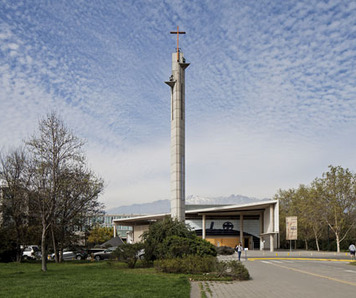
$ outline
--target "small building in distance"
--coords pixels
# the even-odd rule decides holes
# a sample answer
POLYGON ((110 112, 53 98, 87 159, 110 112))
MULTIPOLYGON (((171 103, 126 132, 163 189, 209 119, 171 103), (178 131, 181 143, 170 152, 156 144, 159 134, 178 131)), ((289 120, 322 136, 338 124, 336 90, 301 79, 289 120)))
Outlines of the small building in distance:
POLYGON ((104 215, 97 216, 94 218, 90 218, 89 221, 90 221, 89 225, 93 225, 96 224, 101 227, 106 227, 110 228, 113 227, 114 229, 114 237, 119 237, 124 240, 126 240, 127 236, 127 234, 131 232, 132 231, 132 227, 131 226, 119 225, 115 225, 114 222, 115 219, 122 219, 140 216, 141 215, 136 215, 130 214, 132 215, 124 214, 102 214, 104 215))

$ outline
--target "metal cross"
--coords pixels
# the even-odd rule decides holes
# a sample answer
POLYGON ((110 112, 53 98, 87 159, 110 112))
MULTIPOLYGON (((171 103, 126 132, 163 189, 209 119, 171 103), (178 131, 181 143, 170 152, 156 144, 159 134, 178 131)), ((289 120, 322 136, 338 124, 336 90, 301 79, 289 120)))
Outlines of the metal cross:
POLYGON ((177 31, 171 31, 170 34, 177 34, 177 62, 179 62, 179 34, 185 34, 187 33, 183 31, 179 31, 179 26, 177 26, 177 31))

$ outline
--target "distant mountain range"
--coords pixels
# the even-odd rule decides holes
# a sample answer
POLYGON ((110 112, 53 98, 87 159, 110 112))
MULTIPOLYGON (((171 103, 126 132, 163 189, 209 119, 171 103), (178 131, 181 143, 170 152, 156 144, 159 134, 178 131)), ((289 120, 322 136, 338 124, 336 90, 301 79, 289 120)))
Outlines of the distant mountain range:
MULTIPOLYGON (((106 210, 106 214, 133 214, 138 215, 153 214, 170 213, 170 200, 166 200, 158 200, 153 202, 140 204, 133 204, 133 205, 117 207, 106 210)), ((219 205, 240 204, 244 204, 262 201, 267 199, 260 199, 239 195, 231 195, 228 197, 202 197, 193 195, 186 198, 186 205, 219 205)))

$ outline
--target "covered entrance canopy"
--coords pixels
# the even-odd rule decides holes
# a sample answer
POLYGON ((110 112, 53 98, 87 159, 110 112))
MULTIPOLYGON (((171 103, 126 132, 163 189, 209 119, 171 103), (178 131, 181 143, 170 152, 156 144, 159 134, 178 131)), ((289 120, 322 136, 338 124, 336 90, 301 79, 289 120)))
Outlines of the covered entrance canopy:
MULTIPOLYGON (((267 200, 255 203, 219 206, 211 206, 187 205, 187 210, 185 212, 185 223, 201 237, 209 241, 217 246, 229 246, 234 247, 238 242, 242 242, 245 247, 251 249, 268 249, 272 251, 279 246, 279 205, 278 200, 267 200)), ((128 233, 128 241, 133 243, 141 241, 140 237, 144 231, 148 229, 150 223, 161 220, 166 216, 170 216, 170 214, 158 214, 154 215, 150 215, 127 218, 113 219, 114 225, 133 226, 132 232, 128 233)))

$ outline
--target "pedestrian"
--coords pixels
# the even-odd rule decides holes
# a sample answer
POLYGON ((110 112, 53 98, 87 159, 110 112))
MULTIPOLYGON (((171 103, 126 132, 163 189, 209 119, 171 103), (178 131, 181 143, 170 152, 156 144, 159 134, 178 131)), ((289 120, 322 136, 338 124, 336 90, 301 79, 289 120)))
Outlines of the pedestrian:
POLYGON ((238 256, 238 261, 240 261, 241 255, 242 249, 243 251, 242 243, 240 242, 235 248, 236 252, 237 250, 238 256))
POLYGON ((349 247, 350 255, 352 260, 355 260, 355 254, 356 248, 354 244, 352 243, 349 247))

